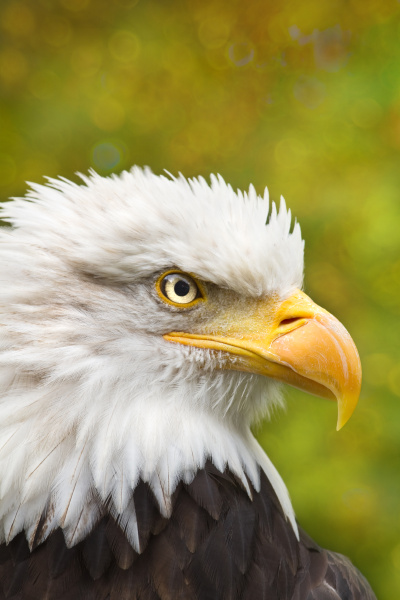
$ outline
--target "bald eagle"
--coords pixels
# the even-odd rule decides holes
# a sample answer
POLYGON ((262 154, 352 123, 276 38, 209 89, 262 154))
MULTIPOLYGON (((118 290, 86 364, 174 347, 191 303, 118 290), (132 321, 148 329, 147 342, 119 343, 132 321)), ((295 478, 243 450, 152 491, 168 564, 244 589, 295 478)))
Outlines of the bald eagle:
POLYGON ((251 433, 251 425, 281 404, 282 381, 338 403, 338 428, 349 419, 359 396, 361 370, 356 348, 344 326, 302 292, 303 246, 299 224, 294 225, 282 199, 279 210, 250 186, 248 193, 236 192, 219 176, 209 180, 155 175, 149 170, 137 168, 105 179, 91 171, 80 186, 65 179, 50 180, 46 186, 34 185, 26 197, 5 204, 2 217, 14 226, 0 232, 1 281, 0 307, 0 598, 30 600, 373 600, 375 596, 364 578, 345 557, 319 548, 298 526, 284 482, 251 433))

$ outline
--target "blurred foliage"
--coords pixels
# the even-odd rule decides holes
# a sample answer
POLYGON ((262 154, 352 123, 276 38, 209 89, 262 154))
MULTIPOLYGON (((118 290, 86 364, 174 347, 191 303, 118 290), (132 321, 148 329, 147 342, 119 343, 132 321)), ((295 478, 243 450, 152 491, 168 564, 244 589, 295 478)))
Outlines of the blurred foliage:
POLYGON ((1 0, 0 11, 0 200, 25 193, 25 180, 40 181, 43 175, 74 177, 76 171, 86 172, 90 167, 105 175, 135 164, 149 164, 156 173, 166 169, 189 176, 218 171, 236 187, 246 187, 252 181, 261 192, 267 183, 274 199, 282 192, 302 226, 306 244, 306 292, 345 323, 359 347, 364 369, 364 384, 359 407, 349 424, 340 433, 335 433, 335 405, 288 390, 288 412, 259 429, 259 438, 286 481, 300 522, 321 544, 349 555, 371 581, 380 600, 393 600, 400 589, 400 407, 400 348, 399 344, 400 286, 400 4, 394 0, 285 0, 281 2, 225 0, 1 0))

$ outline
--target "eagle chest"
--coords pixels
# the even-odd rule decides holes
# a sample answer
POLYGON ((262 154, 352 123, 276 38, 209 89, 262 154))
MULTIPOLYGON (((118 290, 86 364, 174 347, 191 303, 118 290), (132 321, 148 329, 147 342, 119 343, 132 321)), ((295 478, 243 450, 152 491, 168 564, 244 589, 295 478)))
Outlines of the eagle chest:
MULTIPOLYGON (((329 575, 328 554, 303 536, 299 543, 284 516, 268 479, 262 474, 260 492, 252 490, 253 500, 230 471, 221 473, 209 461, 189 485, 180 483, 174 493, 171 518, 161 517, 155 498, 147 484, 140 482, 133 492, 141 554, 134 551, 120 526, 107 512, 107 505, 103 511, 104 515, 86 539, 71 548, 67 548, 61 528, 57 530, 30 552, 24 534, 20 533, 9 544, 0 546, 0 579, 2 586, 0 597, 24 600, 64 600, 77 598, 99 600, 218 600, 284 600, 328 597, 313 594, 329 575)), ((337 575, 331 570, 332 585, 337 586, 337 575)), ((335 592, 331 599, 340 597, 335 592)), ((42 534, 38 528, 37 538, 42 534)))
POLYGON ((275 598, 291 598, 301 568, 299 546, 290 526, 286 522, 268 480, 263 476, 260 493, 253 491, 253 501, 249 498, 242 486, 230 472, 221 473, 209 462, 205 469, 198 472, 191 485, 180 484, 174 494, 172 515, 168 520, 160 515, 156 502, 148 486, 142 482, 135 489, 134 495, 138 532, 142 551, 139 555, 132 548, 120 527, 104 508, 104 516, 86 539, 71 548, 66 547, 62 531, 58 530, 30 553, 24 534, 20 534, 7 546, 1 546, 1 578, 4 598, 64 600, 68 598, 161 600, 220 598, 234 599, 275 598))

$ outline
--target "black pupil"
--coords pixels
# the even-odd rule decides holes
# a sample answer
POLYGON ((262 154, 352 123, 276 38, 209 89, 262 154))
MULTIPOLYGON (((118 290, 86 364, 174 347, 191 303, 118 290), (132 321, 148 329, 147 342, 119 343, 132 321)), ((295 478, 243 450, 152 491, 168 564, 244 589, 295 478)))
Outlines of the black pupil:
POLYGON ((189 292, 190 291, 190 287, 189 283, 183 280, 179 280, 175 285, 174 288, 175 294, 181 297, 182 297, 186 296, 189 292))

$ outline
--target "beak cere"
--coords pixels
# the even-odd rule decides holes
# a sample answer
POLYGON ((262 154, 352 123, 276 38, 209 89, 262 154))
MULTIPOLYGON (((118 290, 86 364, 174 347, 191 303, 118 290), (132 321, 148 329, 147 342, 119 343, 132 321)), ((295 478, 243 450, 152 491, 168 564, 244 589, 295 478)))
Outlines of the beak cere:
POLYGON ((361 365, 357 350, 353 341, 345 328, 335 317, 317 305, 299 289, 291 297, 282 302, 272 298, 258 300, 254 308, 244 319, 235 314, 234 310, 224 316, 220 323, 215 323, 210 333, 196 334, 185 332, 172 332, 163 336, 166 340, 196 347, 226 352, 225 368, 262 374, 286 383, 315 395, 338 401, 338 414, 337 429, 341 428, 351 416, 357 404, 361 386, 361 365))

